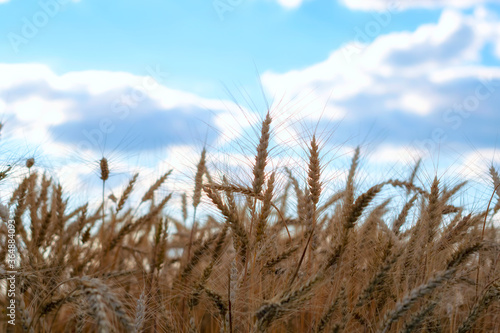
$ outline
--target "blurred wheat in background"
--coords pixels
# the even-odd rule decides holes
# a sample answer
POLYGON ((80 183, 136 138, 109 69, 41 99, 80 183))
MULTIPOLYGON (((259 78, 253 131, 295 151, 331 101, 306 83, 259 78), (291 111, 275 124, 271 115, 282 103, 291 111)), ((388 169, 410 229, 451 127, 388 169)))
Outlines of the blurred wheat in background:
MULTIPOLYGON (((492 200, 479 205, 488 209, 472 212, 454 204, 456 195, 468 196, 466 183, 451 185, 437 176, 428 184, 418 184, 419 162, 404 179, 389 178, 360 191, 357 180, 362 149, 355 149, 346 180, 325 181, 321 138, 311 134, 301 167, 293 170, 269 164, 273 122, 268 113, 262 122, 253 165, 248 165, 250 178, 235 182, 241 178, 209 168, 210 151, 203 149, 189 193, 163 193, 159 190, 177 170, 168 171, 148 188, 137 188, 141 173, 134 174, 119 196, 109 195, 104 185, 113 169, 105 157, 99 162, 103 191, 101 207, 86 205, 69 209, 68 198, 80 193, 67 193, 57 180, 33 167, 37 161, 31 157, 22 168, 29 170, 9 195, 8 207, 2 207, 1 220, 13 219, 16 227, 18 260, 15 326, 8 325, 4 313, 0 325, 1 332, 405 332, 500 332, 500 239, 493 219, 500 209, 500 179, 495 165, 490 167, 492 200), (391 205, 389 201, 396 196, 402 204, 391 205), (134 191, 143 199, 133 201, 134 191)), ((5 311, 8 301, 5 288, 9 269, 6 265, 8 230, 3 222, 0 229, 0 276, 2 280, 0 308, 5 311)), ((0 176, 3 183, 10 178, 13 170, 4 165, 0 176)))

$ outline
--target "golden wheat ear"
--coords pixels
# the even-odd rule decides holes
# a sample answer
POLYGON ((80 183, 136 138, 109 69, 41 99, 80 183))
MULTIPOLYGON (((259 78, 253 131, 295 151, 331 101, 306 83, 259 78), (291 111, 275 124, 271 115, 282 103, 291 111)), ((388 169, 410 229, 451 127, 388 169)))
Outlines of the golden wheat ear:
POLYGON ((265 180, 265 168, 267 164, 268 150, 269 143, 270 137, 270 127, 272 119, 268 112, 262 124, 261 130, 261 134, 257 148, 257 153, 255 158, 255 162, 253 170, 254 180, 253 178, 252 187, 255 194, 260 194, 265 180))
POLYGON ((187 250, 186 261, 190 260, 192 244, 196 233, 197 226, 196 215, 197 209, 201 201, 201 197, 203 188, 203 175, 206 171, 206 150, 207 149, 203 148, 198 165, 197 166, 197 171, 195 177, 195 185, 192 200, 193 209, 194 209, 190 235, 187 250))
POLYGON ((29 170, 30 169, 35 165, 35 160, 32 156, 32 158, 28 158, 26 161, 26 166, 29 170))
POLYGON ((138 178, 139 174, 137 172, 130 180, 127 186, 120 197, 116 209, 115 214, 118 214, 123 208, 133 190, 135 184, 138 178))
POLYGON ((107 158, 103 157, 102 157, 99 163, 100 167, 100 179, 104 181, 105 182, 109 177, 109 167, 107 158))

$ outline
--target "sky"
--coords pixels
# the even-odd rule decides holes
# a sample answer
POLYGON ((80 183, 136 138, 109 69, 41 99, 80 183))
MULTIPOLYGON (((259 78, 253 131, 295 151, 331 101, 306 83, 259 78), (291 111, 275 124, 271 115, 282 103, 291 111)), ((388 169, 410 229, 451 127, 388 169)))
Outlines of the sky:
MULTIPOLYGON (((421 156, 428 165, 426 179, 449 172, 454 179, 465 178, 488 185, 487 171, 490 165, 500 165, 500 109, 500 1, 496 0, 187 0, 98 1, 94 0, 44 0, 38 1, 0 0, 0 120, 3 124, 1 141, 4 164, 18 157, 36 156, 38 167, 54 171, 63 183, 83 193, 90 193, 100 185, 95 172, 96 160, 109 155, 116 178, 109 183, 109 191, 118 191, 133 172, 140 170, 153 179, 172 167, 184 175, 191 175, 204 145, 225 168, 252 163, 259 123, 269 108, 273 117, 274 165, 293 164, 292 151, 302 148, 315 130, 319 135, 326 161, 331 161, 331 170, 345 169, 354 148, 361 144, 367 172, 381 179, 390 171, 402 176, 421 156)), ((188 189, 191 184, 179 180, 178 188, 188 189)))

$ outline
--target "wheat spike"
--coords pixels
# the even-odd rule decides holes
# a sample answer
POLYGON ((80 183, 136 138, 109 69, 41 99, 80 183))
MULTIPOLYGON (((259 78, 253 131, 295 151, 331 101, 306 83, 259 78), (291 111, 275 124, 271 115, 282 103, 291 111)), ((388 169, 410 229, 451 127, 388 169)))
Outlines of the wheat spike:
POLYGON ((118 214, 123 208, 133 189, 139 175, 140 174, 136 173, 129 182, 126 188, 122 194, 118 202, 116 210, 116 214, 118 214))
POLYGON ((206 167, 206 151, 205 147, 202 151, 199 163, 198 162, 197 171, 195 177, 195 187, 193 195, 193 206, 196 210, 201 200, 201 195, 203 184, 203 174, 205 173, 206 167))
POLYGON ((108 180, 110 171, 109 170, 108 160, 104 157, 102 157, 99 163, 100 163, 100 179, 104 181, 108 180))
POLYGON ((252 185, 253 190, 255 194, 260 194, 264 183, 264 176, 266 164, 267 164, 268 148, 270 136, 270 130, 271 118, 268 112, 262 124, 261 133, 259 144, 257 147, 257 152, 255 160, 255 164, 253 170, 254 179, 252 185))
POLYGON ((141 202, 146 202, 144 201, 152 200, 154 197, 154 193, 166 180, 173 170, 170 170, 165 173, 159 178, 157 180, 153 185, 151 185, 147 192, 144 195, 141 200, 141 202))

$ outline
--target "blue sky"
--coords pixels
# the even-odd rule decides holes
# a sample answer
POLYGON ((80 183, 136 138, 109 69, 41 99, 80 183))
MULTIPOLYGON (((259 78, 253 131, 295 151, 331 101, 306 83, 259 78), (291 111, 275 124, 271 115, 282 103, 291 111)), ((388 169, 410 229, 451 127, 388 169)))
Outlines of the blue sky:
POLYGON ((336 129, 334 134, 324 134, 325 149, 347 156, 358 143, 366 147, 367 166, 409 167, 420 156, 426 157, 431 164, 448 168, 452 163, 462 177, 483 179, 488 164, 500 162, 497 150, 500 139, 500 1, 474 0, 265 0, 149 1, 44 0, 32 2, 17 0, 0 0, 0 113, 6 125, 2 136, 10 139, 3 144, 11 151, 39 155, 42 161, 59 172, 61 179, 76 186, 87 185, 93 168, 84 167, 110 151, 117 155, 118 186, 134 167, 146 168, 153 177, 176 164, 190 169, 205 143, 225 161, 251 161, 252 148, 248 136, 266 111, 266 102, 270 104, 276 127, 275 145, 290 149, 312 132, 316 123, 323 134, 336 129), (240 159, 227 159, 232 154, 240 159))
MULTIPOLYGON (((54 12, 54 16, 28 43, 3 43, 1 49, 2 61, 42 62, 49 65, 57 73, 89 69, 125 71, 138 75, 145 75, 144 67, 157 63, 169 73, 169 85, 175 88, 194 90, 203 96, 216 97, 221 93, 220 81, 249 83, 255 81, 255 67, 262 71, 269 70, 281 72, 296 68, 301 68, 325 59, 331 52, 355 36, 355 31, 346 27, 360 26, 373 18, 370 12, 353 11, 334 1, 308 1, 298 8, 287 9, 272 1, 243 1, 231 9, 217 5, 222 1, 176 1, 114 1, 102 2, 86 0, 75 3, 67 3, 54 12)), ((7 3, 2 20, 2 30, 21 33, 25 18, 34 23, 33 16, 43 8, 36 1, 28 5, 15 0, 7 3)), ((392 19, 385 32, 413 29, 423 23, 435 21, 439 16, 438 10, 419 11, 418 20, 415 15, 407 12, 400 13, 392 19)))

